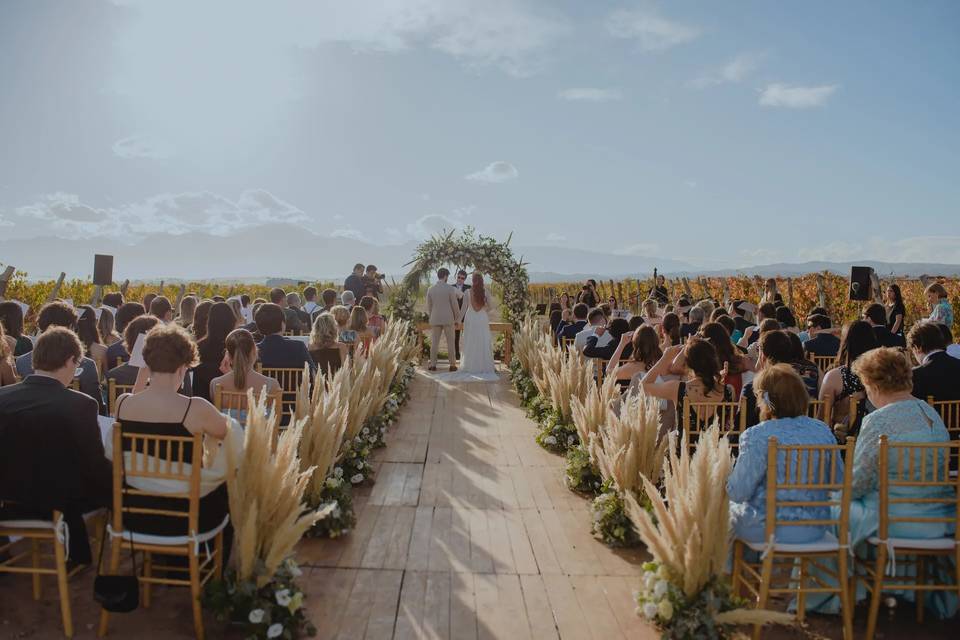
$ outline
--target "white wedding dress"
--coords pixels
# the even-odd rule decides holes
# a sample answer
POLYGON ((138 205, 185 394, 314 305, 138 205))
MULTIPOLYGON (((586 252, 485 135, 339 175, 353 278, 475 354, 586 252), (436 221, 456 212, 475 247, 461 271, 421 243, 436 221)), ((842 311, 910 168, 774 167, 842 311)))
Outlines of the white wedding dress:
POLYGON ((475 309, 468 293, 463 300, 464 307, 463 324, 460 344, 461 362, 458 371, 436 375, 438 379, 454 382, 487 381, 497 381, 500 377, 495 368, 493 342, 489 325, 488 309, 490 308, 489 295, 484 305, 480 310, 475 309))

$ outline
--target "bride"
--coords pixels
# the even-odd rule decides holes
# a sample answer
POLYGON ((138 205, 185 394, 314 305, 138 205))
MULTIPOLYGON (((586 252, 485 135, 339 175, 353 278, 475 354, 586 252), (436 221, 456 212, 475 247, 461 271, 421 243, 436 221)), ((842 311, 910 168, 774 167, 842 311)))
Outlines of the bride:
POLYGON ((463 327, 461 338, 461 349, 462 361, 460 369, 463 378, 474 380, 497 380, 498 376, 495 370, 492 339, 489 324, 488 312, 491 307, 490 297, 484 285, 483 277, 478 271, 472 275, 471 287, 464 295, 461 319, 463 327))

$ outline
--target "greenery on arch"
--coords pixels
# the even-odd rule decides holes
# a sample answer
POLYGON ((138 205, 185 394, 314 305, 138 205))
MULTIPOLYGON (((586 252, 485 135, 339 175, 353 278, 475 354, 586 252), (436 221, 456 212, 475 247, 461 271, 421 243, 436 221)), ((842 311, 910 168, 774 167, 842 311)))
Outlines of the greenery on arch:
POLYGON ((496 239, 477 234, 471 226, 457 234, 456 230, 432 237, 419 245, 412 260, 406 264, 412 268, 399 284, 394 286, 390 299, 391 310, 394 316, 407 320, 416 320, 414 310, 422 284, 428 281, 440 266, 451 265, 456 269, 471 267, 499 283, 501 292, 500 309, 504 321, 518 322, 528 310, 528 289, 529 279, 524 261, 515 258, 509 247, 510 238, 501 244, 496 239))

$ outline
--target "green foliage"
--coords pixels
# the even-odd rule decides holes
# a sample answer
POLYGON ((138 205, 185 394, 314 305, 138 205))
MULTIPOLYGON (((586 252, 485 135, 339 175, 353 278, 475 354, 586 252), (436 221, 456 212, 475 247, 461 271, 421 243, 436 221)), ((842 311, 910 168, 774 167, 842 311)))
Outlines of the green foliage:
POLYGON ((562 420, 557 411, 551 408, 540 423, 540 429, 536 437, 537 444, 554 453, 565 454, 569 448, 579 445, 579 436, 575 426, 562 420))
POLYGON ((568 449, 566 456, 567 461, 565 470, 567 486, 574 491, 595 494, 601 489, 602 479, 599 472, 593 464, 587 451, 581 445, 568 449))
POLYGON ((305 534, 310 537, 319 537, 336 538, 349 533, 356 523, 356 515, 353 508, 352 497, 352 484, 349 479, 344 477, 345 472, 343 466, 336 466, 331 476, 327 478, 317 504, 308 506, 315 508, 333 502, 337 505, 331 514, 319 521, 305 534))
POLYGON ((591 508, 593 520, 592 532, 607 545, 615 547, 634 546, 639 543, 638 534, 626 514, 623 500, 619 492, 607 481, 602 487, 602 493, 594 499, 591 508))

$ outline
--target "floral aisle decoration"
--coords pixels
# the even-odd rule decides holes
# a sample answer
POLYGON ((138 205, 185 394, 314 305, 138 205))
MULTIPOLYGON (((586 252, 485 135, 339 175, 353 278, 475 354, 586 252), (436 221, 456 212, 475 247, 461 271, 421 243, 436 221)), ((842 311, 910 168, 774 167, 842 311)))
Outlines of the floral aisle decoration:
POLYGON ((274 449, 273 437, 279 414, 268 415, 267 398, 263 392, 257 401, 251 389, 248 393, 248 416, 242 453, 226 442, 230 473, 227 478, 231 521, 235 531, 235 550, 232 567, 226 571, 223 579, 210 581, 204 589, 203 602, 219 619, 239 625, 249 639, 297 638, 304 634, 313 635, 314 630, 303 610, 304 593, 295 583, 300 573, 293 557, 295 545, 309 529, 332 512, 333 504, 315 510, 305 504, 305 494, 315 467, 301 468, 298 452, 304 421, 295 421, 281 434, 274 449))
POLYGON ((624 509, 624 502, 628 496, 639 504, 648 504, 642 478, 651 478, 655 481, 659 478, 668 445, 667 438, 658 438, 658 402, 632 390, 622 400, 616 410, 607 406, 603 427, 589 434, 589 451, 604 481, 601 492, 592 505, 594 534, 610 546, 627 546, 638 543, 639 539, 624 509))
POLYGON ((567 450, 578 445, 579 441, 577 430, 573 423, 571 406, 572 398, 585 398, 593 375, 593 369, 590 362, 580 354, 573 350, 553 349, 542 354, 544 363, 542 376, 534 379, 544 398, 548 398, 551 408, 541 420, 536 440, 543 447, 555 453, 565 454, 567 450))
POLYGON ((529 308, 528 293, 529 279, 524 261, 515 259, 509 247, 510 237, 503 244, 490 237, 477 234, 473 228, 469 227, 457 234, 456 230, 432 237, 418 246, 413 259, 408 265, 411 269, 398 286, 391 287, 390 312, 397 318, 409 321, 423 320, 415 316, 415 307, 422 283, 433 275, 434 271, 443 265, 452 265, 457 268, 471 266, 480 272, 488 275, 498 284, 501 295, 501 313, 505 321, 518 322, 529 308))
POLYGON ((732 466, 731 450, 727 440, 715 424, 699 436, 695 453, 691 455, 684 441, 676 454, 675 438, 671 437, 667 456, 663 463, 663 497, 650 476, 643 475, 642 482, 651 509, 644 508, 631 492, 624 494, 627 513, 654 559, 643 566, 645 570, 637 596, 638 613, 657 625, 666 639, 681 640, 692 638, 718 639, 733 637, 738 625, 772 623, 791 624, 794 616, 784 613, 742 608, 742 602, 734 596, 724 572, 729 550, 730 530, 726 481, 732 466))
POLYGON ((597 434, 606 420, 608 410, 619 400, 619 390, 614 377, 608 376, 599 388, 595 380, 591 378, 584 399, 575 398, 571 399, 571 411, 574 425, 578 434, 579 444, 567 450, 566 482, 569 488, 576 491, 594 494, 600 492, 603 479, 600 474, 598 462, 595 458, 589 444, 593 435, 597 434))

